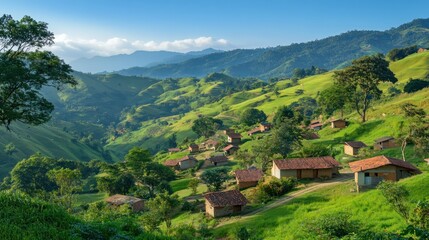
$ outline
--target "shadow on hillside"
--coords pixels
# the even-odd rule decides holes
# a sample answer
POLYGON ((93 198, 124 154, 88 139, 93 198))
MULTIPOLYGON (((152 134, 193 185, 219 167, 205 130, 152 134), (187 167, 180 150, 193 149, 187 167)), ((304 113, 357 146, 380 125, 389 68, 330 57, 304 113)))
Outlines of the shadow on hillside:
POLYGON ((383 120, 375 120, 377 121, 373 121, 362 124, 352 132, 349 134, 345 134, 343 140, 346 141, 353 140, 359 137, 372 131, 378 126, 384 122, 383 120))

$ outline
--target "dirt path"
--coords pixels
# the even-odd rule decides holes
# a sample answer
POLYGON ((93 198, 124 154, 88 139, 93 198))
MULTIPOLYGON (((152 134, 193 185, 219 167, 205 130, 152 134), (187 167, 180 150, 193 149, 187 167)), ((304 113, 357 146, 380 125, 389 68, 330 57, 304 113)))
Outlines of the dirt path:
POLYGON ((313 183, 303 189, 296 191, 284 196, 265 206, 248 213, 244 214, 237 218, 232 218, 225 221, 219 223, 216 227, 219 227, 236 221, 245 219, 253 217, 256 214, 278 207, 287 203, 295 198, 314 191, 318 190, 322 188, 339 184, 347 181, 353 179, 353 174, 347 173, 342 173, 341 176, 324 182, 317 183, 313 183))

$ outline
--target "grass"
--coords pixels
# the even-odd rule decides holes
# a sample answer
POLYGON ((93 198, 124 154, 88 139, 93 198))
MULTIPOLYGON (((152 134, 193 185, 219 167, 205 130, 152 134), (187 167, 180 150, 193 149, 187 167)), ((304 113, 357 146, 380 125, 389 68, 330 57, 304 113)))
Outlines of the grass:
POLYGON ((82 194, 78 194, 76 200, 76 205, 80 205, 87 204, 103 200, 108 197, 108 194, 104 192, 100 192, 96 193, 92 193, 82 194))
MULTIPOLYGON (((180 199, 181 198, 184 198, 190 196, 192 191, 191 190, 188 186, 189 183, 192 178, 184 178, 186 179, 181 179, 175 180, 170 182, 170 186, 172 187, 174 193, 178 195, 180 199)), ((208 190, 207 186, 204 184, 200 183, 197 188, 197 194, 201 194, 207 192, 208 190)))
MULTIPOLYGON (((301 225, 308 220, 314 218, 323 214, 341 211, 346 211, 352 215, 352 219, 358 221, 366 228, 370 230, 379 232, 386 231, 393 232, 401 230, 406 226, 406 222, 391 208, 379 191, 375 189, 360 193, 352 192, 354 184, 353 180, 339 185, 325 188, 305 195, 295 199, 288 203, 279 207, 254 215, 253 217, 241 220, 239 219, 233 223, 215 229, 215 237, 219 237, 231 236, 236 229, 244 226, 250 230, 254 236, 264 239, 302 239, 305 235, 305 230, 301 225)), ((414 204, 416 200, 427 198, 427 190, 429 187, 429 174, 427 173, 400 181, 400 184, 406 187, 410 194, 408 198, 411 204, 414 204)))

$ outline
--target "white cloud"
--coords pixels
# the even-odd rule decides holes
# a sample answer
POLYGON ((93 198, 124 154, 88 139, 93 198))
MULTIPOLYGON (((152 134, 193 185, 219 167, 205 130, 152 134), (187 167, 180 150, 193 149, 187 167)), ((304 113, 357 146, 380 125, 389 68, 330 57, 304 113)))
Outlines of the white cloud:
POLYGON ((216 48, 226 48, 230 43, 224 39, 216 39, 212 37, 208 37, 204 36, 193 39, 187 39, 168 41, 163 41, 159 42, 153 41, 131 41, 124 38, 114 37, 106 40, 88 39, 74 39, 65 34, 60 34, 55 36, 55 45, 48 48, 50 50, 67 60, 70 60, 82 57, 103 56, 108 56, 118 54, 129 54, 135 51, 140 50, 156 51, 161 50, 176 51, 185 52, 189 51, 200 50, 211 47, 216 48))

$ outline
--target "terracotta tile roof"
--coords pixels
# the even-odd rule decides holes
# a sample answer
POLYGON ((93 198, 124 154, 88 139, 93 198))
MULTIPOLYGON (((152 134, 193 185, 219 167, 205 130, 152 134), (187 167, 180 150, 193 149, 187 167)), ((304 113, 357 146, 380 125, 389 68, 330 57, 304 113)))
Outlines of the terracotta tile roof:
POLYGON ((316 124, 312 124, 308 127, 311 129, 318 128, 316 127, 321 127, 324 125, 321 123, 314 123, 316 124))
POLYGON ((231 190, 227 191, 219 192, 214 192, 208 193, 204 195, 205 199, 214 207, 218 207, 233 206, 241 205, 242 206, 247 204, 248 202, 247 200, 241 192, 237 190, 231 190))
POLYGON ((379 143, 388 141, 394 139, 394 138, 390 136, 385 136, 387 137, 383 137, 375 140, 376 143, 379 143))
POLYGON ((247 132, 249 135, 256 133, 261 132, 260 128, 258 127, 256 128, 255 128, 247 132))
POLYGON ((104 200, 107 202, 114 205, 121 205, 126 203, 131 204, 133 204, 140 201, 144 201, 142 199, 130 196, 123 195, 119 194, 116 194, 111 196, 104 200))
POLYGON ((357 172, 378 168, 383 166, 392 165, 405 168, 417 172, 415 173, 420 173, 420 170, 416 168, 416 167, 409 163, 399 159, 383 156, 378 156, 362 160, 351 162, 349 164, 350 168, 353 172, 357 172))
POLYGON ((164 166, 173 167, 178 165, 179 164, 179 160, 168 160, 163 163, 164 166))
POLYGON ((195 157, 187 155, 188 156, 186 156, 182 158, 177 160, 179 162, 187 160, 192 160, 197 161, 195 157))
POLYGON ((333 157, 329 156, 325 156, 323 157, 299 158, 290 159, 278 160, 274 160, 274 164, 277 165, 278 168, 282 170, 293 169, 327 169, 337 167, 340 165, 333 157))
POLYGON ((253 182, 258 181, 263 177, 263 173, 262 170, 258 169, 248 169, 244 170, 237 170, 236 169, 235 174, 237 181, 242 182, 253 182))
POLYGON ((227 136, 231 138, 242 138, 242 136, 238 133, 227 133, 227 136))
POLYGON ((236 146, 231 144, 222 149, 225 151, 227 151, 233 148, 239 148, 236 146))
POLYGON ((364 143, 360 141, 347 141, 349 142, 345 142, 345 144, 352 147, 353 148, 359 148, 366 147, 368 146, 364 143))
POLYGON ((318 120, 311 120, 310 125, 311 123, 311 125, 320 123, 320 121, 318 120))
POLYGON ((168 152, 180 152, 180 149, 178 148, 170 148, 169 147, 168 152))
POLYGON ((213 156, 208 159, 210 161, 214 163, 216 163, 227 162, 228 160, 228 158, 227 157, 223 155, 218 155, 220 156, 213 156))
POLYGON ((345 122, 345 120, 343 119, 334 119, 329 122, 333 123, 331 122, 336 122, 340 121, 345 122))

